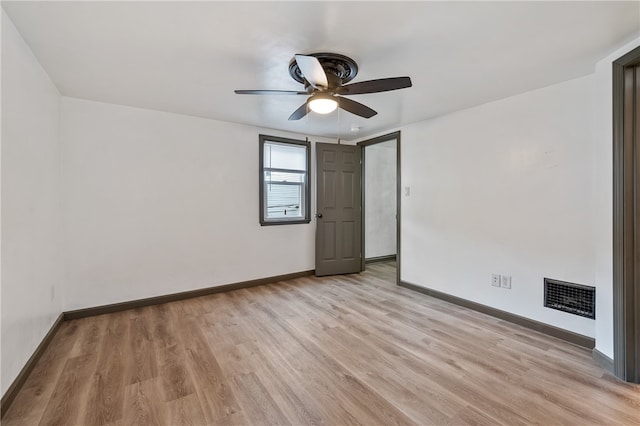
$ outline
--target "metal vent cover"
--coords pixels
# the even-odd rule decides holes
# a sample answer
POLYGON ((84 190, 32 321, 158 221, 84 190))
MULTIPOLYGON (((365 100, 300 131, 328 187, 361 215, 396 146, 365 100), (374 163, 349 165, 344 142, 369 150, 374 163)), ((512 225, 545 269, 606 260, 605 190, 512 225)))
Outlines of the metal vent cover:
POLYGON ((553 309, 592 319, 595 319, 595 287, 561 281, 559 280, 544 278, 544 306, 553 309))

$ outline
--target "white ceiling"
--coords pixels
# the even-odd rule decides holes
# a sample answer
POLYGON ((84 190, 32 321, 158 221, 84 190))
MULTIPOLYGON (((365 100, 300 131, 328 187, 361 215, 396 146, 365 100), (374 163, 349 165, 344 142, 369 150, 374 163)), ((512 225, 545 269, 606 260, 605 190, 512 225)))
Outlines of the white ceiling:
POLYGON ((640 2, 178 2, 5 2, 1 4, 63 95, 302 133, 351 139, 361 137, 594 72, 594 64, 613 48, 640 35, 640 2), (305 96, 255 96, 234 94, 233 89, 275 89, 298 90, 303 87, 288 75, 288 64, 294 54, 329 51, 350 56, 358 63, 359 73, 353 82, 384 77, 411 76, 414 87, 398 91, 351 97, 377 110, 379 114, 367 120, 343 111, 321 116, 313 113, 296 123, 286 119, 305 100, 305 96))

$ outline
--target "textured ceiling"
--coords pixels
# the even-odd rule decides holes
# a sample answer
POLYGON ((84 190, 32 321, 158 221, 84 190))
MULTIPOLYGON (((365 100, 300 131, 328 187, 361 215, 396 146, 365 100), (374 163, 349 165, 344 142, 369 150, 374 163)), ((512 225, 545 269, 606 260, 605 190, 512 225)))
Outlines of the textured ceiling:
POLYGON ((365 136, 591 73, 596 62, 613 48, 640 35, 640 2, 192 2, 46 2, 5 2, 1 4, 63 95, 302 133, 351 139, 365 136), (310 114, 298 122, 287 122, 288 116, 306 100, 304 96, 255 96, 234 94, 233 89, 275 89, 298 90, 303 87, 288 75, 288 65, 294 54, 326 51, 344 54, 358 61, 359 73, 353 82, 385 77, 410 75, 414 85, 411 89, 351 97, 377 110, 379 114, 367 120, 343 111, 324 116, 310 114))

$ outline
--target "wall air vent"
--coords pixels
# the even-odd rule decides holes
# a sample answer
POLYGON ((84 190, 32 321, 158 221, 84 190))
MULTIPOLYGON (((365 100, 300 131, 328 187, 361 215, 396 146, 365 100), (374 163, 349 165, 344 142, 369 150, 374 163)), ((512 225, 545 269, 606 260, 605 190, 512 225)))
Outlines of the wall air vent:
POLYGON ((544 278, 544 306, 553 309, 592 319, 595 319, 595 287, 586 286, 547 278, 544 278))

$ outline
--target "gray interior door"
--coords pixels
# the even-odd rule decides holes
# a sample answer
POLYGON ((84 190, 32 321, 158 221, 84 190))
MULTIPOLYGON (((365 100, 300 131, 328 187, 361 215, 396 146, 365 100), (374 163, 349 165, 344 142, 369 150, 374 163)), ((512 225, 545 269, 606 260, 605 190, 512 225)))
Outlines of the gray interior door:
POLYGON ((353 273, 361 271, 361 150, 360 146, 317 143, 316 148, 317 171, 316 236, 316 259, 315 268, 317 276, 353 273))

